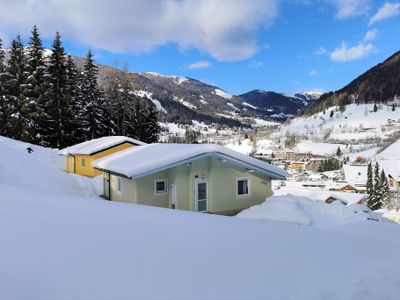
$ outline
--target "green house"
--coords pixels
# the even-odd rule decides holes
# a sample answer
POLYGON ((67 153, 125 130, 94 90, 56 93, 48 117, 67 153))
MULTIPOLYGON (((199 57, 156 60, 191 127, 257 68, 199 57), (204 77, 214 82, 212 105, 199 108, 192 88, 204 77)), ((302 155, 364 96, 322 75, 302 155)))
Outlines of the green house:
POLYGON ((184 210, 214 213, 217 214, 232 215, 253 205, 262 203, 266 197, 272 196, 271 179, 285 179, 288 173, 284 170, 252 157, 237 152, 222 146, 211 144, 150 144, 139 147, 124 150, 93 162, 93 166, 104 173, 104 197, 110 200, 184 210))

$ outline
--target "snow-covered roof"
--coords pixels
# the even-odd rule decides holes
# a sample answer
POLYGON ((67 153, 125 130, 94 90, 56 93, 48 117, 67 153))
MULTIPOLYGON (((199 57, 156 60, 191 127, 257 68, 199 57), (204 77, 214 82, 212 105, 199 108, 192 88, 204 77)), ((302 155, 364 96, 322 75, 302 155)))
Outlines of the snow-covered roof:
POLYGON ((211 144, 151 144, 124 150, 93 162, 93 166, 98 169, 110 171, 131 178, 138 178, 146 175, 164 170, 205 157, 216 157, 232 165, 253 170, 255 173, 275 179, 285 179, 288 175, 286 171, 257 159, 219 145, 211 144))
POLYGON ((63 149, 58 152, 58 154, 63 155, 76 154, 91 155, 126 142, 136 145, 145 145, 146 143, 128 137, 122 136, 106 136, 108 137, 103 137, 83 142, 63 149))
POLYGON ((389 175, 394 179, 398 181, 400 180, 400 159, 389 159, 387 160, 380 160, 378 161, 380 168, 384 170, 387 176, 389 175))
POLYGON ((365 184, 367 180, 367 166, 365 165, 343 165, 344 174, 347 181, 352 184, 365 184))

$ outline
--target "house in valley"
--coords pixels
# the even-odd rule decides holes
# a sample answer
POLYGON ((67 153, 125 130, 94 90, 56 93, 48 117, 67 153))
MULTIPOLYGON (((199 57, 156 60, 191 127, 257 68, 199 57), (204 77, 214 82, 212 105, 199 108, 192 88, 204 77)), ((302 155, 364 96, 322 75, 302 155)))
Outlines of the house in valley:
POLYGON ((93 162, 95 168, 104 172, 104 197, 110 200, 185 210, 230 215, 234 214, 253 205, 262 203, 267 197, 272 195, 271 179, 286 179, 287 175, 286 171, 262 161, 219 145, 211 144, 150 144, 143 146, 125 150, 93 162))
POLYGON ((92 177, 97 176, 102 174, 102 172, 93 168, 91 164, 94 160, 98 159, 125 149, 137 146, 146 145, 143 142, 130 138, 122 136, 109 136, 86 141, 63 149, 58 152, 61 155, 66 156, 66 173, 75 173, 81 175, 92 177))

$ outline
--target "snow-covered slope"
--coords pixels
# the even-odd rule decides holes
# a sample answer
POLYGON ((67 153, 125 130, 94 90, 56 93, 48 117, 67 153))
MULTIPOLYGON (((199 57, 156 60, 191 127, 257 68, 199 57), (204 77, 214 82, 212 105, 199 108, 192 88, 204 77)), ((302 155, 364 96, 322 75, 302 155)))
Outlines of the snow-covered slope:
POLYGON ((400 284, 400 239, 400 227, 394 224, 361 220, 357 222, 330 226, 322 228, 218 216, 106 201, 87 192, 89 183, 77 180, 76 176, 61 173, 62 163, 55 151, 33 146, 34 152, 30 154, 25 150, 29 145, 2 138, 0 144, 1 155, 7 155, 0 163, 2 173, 11 173, 12 177, 0 179, 0 237, 1 241, 0 260, 0 299, 97 299, 308 299, 398 299, 398 288, 400 284))
MULTIPOLYGON (((342 111, 336 106, 329 108, 322 112, 309 116, 296 117, 286 124, 281 126, 277 132, 273 134, 273 138, 285 140, 288 137, 296 137, 297 150, 302 151, 311 151, 317 154, 333 154, 339 146, 346 156, 349 156, 352 160, 359 156, 368 158, 372 158, 377 155, 381 149, 390 144, 398 138, 400 131, 400 107, 389 105, 379 104, 374 112, 374 104, 351 104, 344 107, 342 111)), ((399 158, 393 147, 389 149, 390 155, 399 158)))
MULTIPOLYGON (((379 129, 381 126, 388 125, 388 123, 399 124, 400 120, 399 108, 393 112, 391 106, 384 105, 380 105, 380 109, 376 112, 374 112, 373 104, 351 104, 346 106, 344 112, 340 112, 338 107, 332 107, 323 112, 318 113, 308 117, 299 117, 294 119, 287 125, 281 129, 285 131, 300 133, 309 133, 315 130, 332 130, 332 134, 337 133, 350 133, 347 138, 352 139, 357 138, 359 133, 362 133, 361 138, 367 138, 370 136, 365 136, 364 130, 375 128, 379 129), (330 117, 332 111, 333 113, 332 117, 330 117)), ((380 134, 383 133, 379 130, 372 134, 380 134)))
POLYGON ((388 147, 378 154, 378 158, 387 160, 400 159, 400 140, 398 140, 392 144, 388 147))
POLYGON ((91 179, 77 175, 65 174, 63 171, 65 167, 65 158, 58 155, 56 150, 54 150, 20 142, 0 136, 0 155, 1 159, 0 166, 0 184, 8 186, 13 186, 30 190, 33 192, 76 195, 87 195, 91 196, 100 194, 99 185, 101 182, 101 178, 91 179), (29 147, 32 153, 27 152, 29 147))

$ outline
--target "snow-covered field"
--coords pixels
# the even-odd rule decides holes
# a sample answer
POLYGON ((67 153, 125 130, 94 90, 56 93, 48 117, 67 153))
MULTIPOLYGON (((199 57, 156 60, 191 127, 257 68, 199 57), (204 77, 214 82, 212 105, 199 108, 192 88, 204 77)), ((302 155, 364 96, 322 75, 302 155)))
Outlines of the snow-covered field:
POLYGON ((3 159, 0 163, 1 174, 9 173, 10 177, 0 176, 0 299, 97 299, 323 299, 398 299, 400 282, 400 227, 395 223, 369 221, 362 218, 348 222, 324 222, 325 226, 304 226, 288 223, 227 217, 105 201, 98 197, 98 181, 62 173, 63 161, 53 150, 32 146, 34 152, 29 154, 26 149, 28 145, 7 139, 0 138, 0 151, 3 159))

